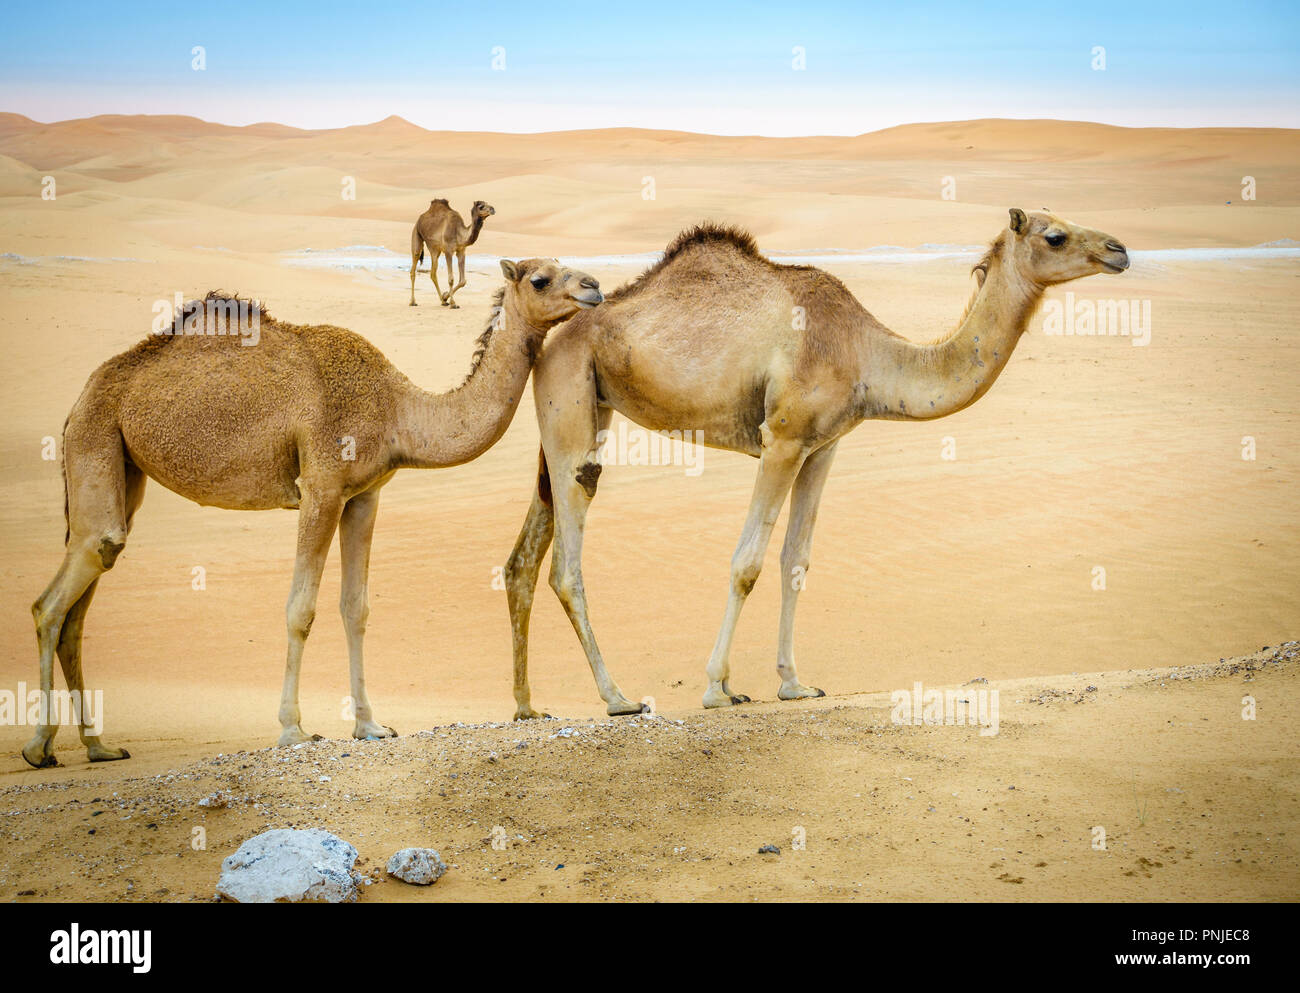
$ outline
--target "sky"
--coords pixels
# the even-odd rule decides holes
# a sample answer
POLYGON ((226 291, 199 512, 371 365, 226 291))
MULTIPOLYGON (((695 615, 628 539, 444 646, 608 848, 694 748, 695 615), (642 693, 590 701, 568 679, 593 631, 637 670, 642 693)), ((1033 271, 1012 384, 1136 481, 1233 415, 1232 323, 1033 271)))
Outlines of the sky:
POLYGON ((1177 3, 948 2, 929 3, 796 0, 741 3, 530 0, 526 2, 312 3, 100 3, 6 3, 0 14, 0 109, 50 121, 112 113, 186 114, 236 126, 268 120, 313 129, 371 122, 396 114, 429 129, 525 132, 631 126, 730 134, 856 134, 905 123, 991 117, 1076 119, 1131 126, 1300 126, 1300 1, 1177 3), (203 48, 203 68, 195 69, 195 46, 203 48))

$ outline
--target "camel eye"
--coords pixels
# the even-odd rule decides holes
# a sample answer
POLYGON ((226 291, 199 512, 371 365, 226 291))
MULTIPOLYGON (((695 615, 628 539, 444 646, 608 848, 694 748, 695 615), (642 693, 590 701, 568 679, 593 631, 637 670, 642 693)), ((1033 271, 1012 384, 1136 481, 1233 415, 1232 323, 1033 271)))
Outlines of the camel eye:
POLYGON ((540 292, 543 291, 550 283, 550 278, 543 276, 537 276, 529 280, 536 291, 540 292))
POLYGON ((1044 238, 1050 246, 1054 248, 1059 248, 1066 242, 1067 238, 1066 234, 1062 233, 1053 233, 1048 235, 1044 238))

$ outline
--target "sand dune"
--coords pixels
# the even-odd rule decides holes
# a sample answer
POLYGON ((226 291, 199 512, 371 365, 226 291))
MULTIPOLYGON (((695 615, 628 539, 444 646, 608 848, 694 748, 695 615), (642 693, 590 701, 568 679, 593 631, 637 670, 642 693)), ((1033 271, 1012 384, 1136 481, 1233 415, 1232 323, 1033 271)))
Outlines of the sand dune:
MULTIPOLYGON (((264 124, 238 128, 173 117, 102 117, 44 125, 10 114, 0 128, 0 152, 40 170, 60 170, 63 180, 138 196, 203 202, 233 209, 407 221, 412 208, 435 195, 489 194, 499 208, 498 235, 519 238, 610 238, 616 251, 632 248, 623 216, 640 218, 636 227, 657 244, 700 213, 744 219, 778 248, 810 248, 829 243, 858 248, 865 243, 851 225, 868 217, 898 238, 928 203, 927 219, 974 231, 966 205, 1047 204, 1058 210, 1180 211, 1191 205, 1218 207, 1240 200, 1242 176, 1255 176, 1260 194, 1246 209, 1300 207, 1293 169, 1300 147, 1296 132, 1265 129, 1131 129, 1073 122, 993 120, 904 126, 853 138, 736 138, 631 129, 523 135, 428 132, 398 118, 332 131, 303 131, 264 124), (881 199, 903 200, 906 222, 882 216, 881 199), (343 202, 339 190, 344 175, 357 179, 357 199, 343 202), (940 184, 947 175, 956 180, 956 202, 941 200, 940 184), (645 176, 655 179, 655 200, 643 199, 645 176)), ((1235 218, 1206 233, 1204 218, 1177 234, 1205 243, 1244 222, 1235 218)), ((1139 217, 1131 241, 1140 245, 1153 218, 1139 217)), ((1166 223, 1149 231, 1154 238, 1173 234, 1166 223)))

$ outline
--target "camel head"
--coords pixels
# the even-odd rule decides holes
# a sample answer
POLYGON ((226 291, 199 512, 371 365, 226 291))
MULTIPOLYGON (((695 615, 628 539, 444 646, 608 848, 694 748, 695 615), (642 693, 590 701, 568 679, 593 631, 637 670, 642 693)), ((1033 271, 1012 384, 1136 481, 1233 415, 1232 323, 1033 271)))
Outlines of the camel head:
POLYGON ((471 214, 472 218, 483 220, 495 214, 495 208, 482 200, 475 201, 471 210, 471 214))
POLYGON ((531 326, 547 329, 573 316, 578 310, 594 308, 604 300, 596 279, 582 272, 567 268, 554 259, 533 258, 519 261, 501 260, 502 271, 506 278, 504 303, 508 306, 512 303, 531 326))
POLYGON ((1040 286, 1052 285, 1098 273, 1117 274, 1127 269, 1130 263, 1125 246, 1112 236, 1100 231, 1076 225, 1045 210, 1027 213, 1017 208, 1011 208, 1009 229, 1003 235, 1010 240, 1009 255, 1015 266, 1026 279, 1040 286))

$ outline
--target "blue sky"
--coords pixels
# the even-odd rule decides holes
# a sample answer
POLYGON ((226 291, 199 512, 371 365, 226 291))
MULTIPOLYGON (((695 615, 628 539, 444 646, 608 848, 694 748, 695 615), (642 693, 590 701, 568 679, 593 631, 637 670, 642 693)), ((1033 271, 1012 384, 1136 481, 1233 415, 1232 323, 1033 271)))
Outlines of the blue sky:
POLYGON ((661 127, 729 134, 854 134, 902 123, 982 117, 1058 117, 1130 125, 1300 126, 1300 2, 1102 4, 937 2, 928 4, 853 2, 712 3, 540 0, 476 3, 135 3, 116 7, 101 3, 6 4, 0 15, 0 108, 47 121, 105 113, 181 113, 232 124, 271 120, 302 127, 333 127, 400 115, 431 129, 520 131, 619 126, 661 127), (194 45, 207 51, 204 71, 191 69, 194 45), (1093 46, 1105 47, 1105 70, 1093 69, 1093 46), (504 49, 504 70, 493 69, 493 49, 504 49), (806 69, 794 70, 795 46, 803 48, 806 69))

